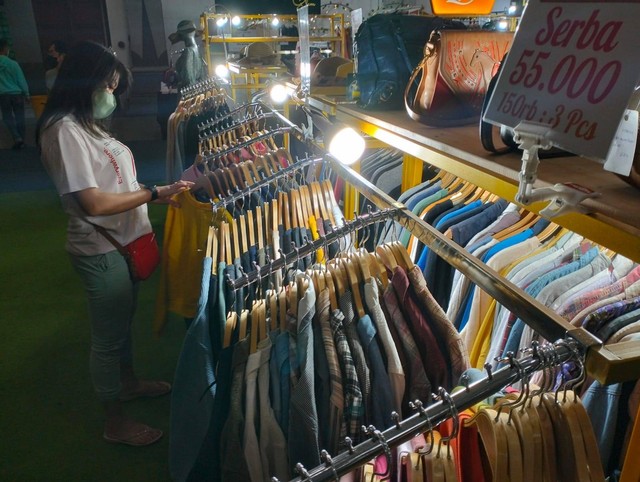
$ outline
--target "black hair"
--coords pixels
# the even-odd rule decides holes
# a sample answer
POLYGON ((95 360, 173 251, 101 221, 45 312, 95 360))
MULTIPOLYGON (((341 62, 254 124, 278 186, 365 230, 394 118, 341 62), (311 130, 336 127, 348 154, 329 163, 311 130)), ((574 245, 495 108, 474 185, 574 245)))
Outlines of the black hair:
POLYGON ((60 54, 64 54, 66 55, 68 51, 68 47, 66 42, 62 40, 54 40, 50 45, 54 46, 56 52, 60 54))
POLYGON ((10 44, 9 39, 5 38, 0 38, 0 51, 5 49, 10 46, 10 44))
POLYGON ((50 93, 44 110, 38 121, 36 129, 36 142, 39 143, 40 134, 43 129, 67 115, 73 115, 78 123, 89 133, 102 138, 107 135, 106 125, 102 121, 94 119, 93 114, 92 95, 98 88, 103 88, 117 78, 119 82, 114 94, 118 95, 127 91, 132 82, 131 73, 112 51, 97 43, 89 41, 82 41, 72 47, 66 55, 56 79, 55 85, 50 93))

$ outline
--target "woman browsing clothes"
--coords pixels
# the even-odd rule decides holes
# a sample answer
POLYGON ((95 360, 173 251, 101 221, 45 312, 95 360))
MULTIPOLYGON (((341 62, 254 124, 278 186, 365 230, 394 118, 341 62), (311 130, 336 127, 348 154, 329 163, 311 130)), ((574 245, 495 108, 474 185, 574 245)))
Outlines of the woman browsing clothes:
POLYGON ((168 382, 137 379, 133 369, 131 327, 136 305, 138 282, 132 279, 127 261, 113 243, 126 246, 153 231, 147 213, 147 202, 174 203, 172 196, 189 188, 191 183, 182 181, 166 186, 150 187, 137 183, 135 163, 131 151, 109 134, 104 122, 116 108, 116 96, 126 91, 131 82, 131 73, 109 50, 94 42, 82 42, 71 48, 62 64, 44 111, 37 124, 36 137, 42 160, 59 193, 63 209, 68 216, 66 249, 86 291, 91 325, 90 371, 95 393, 103 405, 106 417, 103 436, 109 442, 140 446, 152 444, 162 438, 162 431, 133 420, 125 415, 122 403, 141 397, 157 397, 169 392, 172 388, 168 382))

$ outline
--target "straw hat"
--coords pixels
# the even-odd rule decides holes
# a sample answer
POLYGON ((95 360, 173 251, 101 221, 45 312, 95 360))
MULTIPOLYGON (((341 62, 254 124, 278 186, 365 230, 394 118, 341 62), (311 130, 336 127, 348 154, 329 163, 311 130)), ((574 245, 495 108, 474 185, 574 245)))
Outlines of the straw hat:
POLYGON ((196 32, 196 35, 201 35, 203 30, 197 29, 193 21, 187 20, 183 20, 178 23, 176 32, 172 33, 168 37, 172 44, 174 44, 182 40, 182 35, 187 34, 192 32, 196 32))

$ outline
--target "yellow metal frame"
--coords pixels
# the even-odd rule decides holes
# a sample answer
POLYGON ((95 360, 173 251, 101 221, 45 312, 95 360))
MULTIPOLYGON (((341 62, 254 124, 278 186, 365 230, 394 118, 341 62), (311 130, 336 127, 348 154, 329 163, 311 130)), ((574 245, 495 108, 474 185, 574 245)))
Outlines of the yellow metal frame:
MULTIPOLYGON (((510 202, 514 202, 518 189, 518 181, 501 176, 495 172, 487 172, 465 159, 439 151, 414 139, 410 139, 379 125, 364 121, 340 109, 339 104, 336 109, 336 117, 343 122, 404 152, 413 160, 419 159, 453 174, 497 195, 510 202)), ((640 262, 640 238, 624 226, 609 222, 604 216, 570 213, 554 219, 556 223, 571 230, 636 262, 640 262)), ((538 214, 546 207, 547 203, 536 203, 527 206, 527 210, 538 214)), ((403 179, 403 186, 409 186, 415 182, 415 178, 403 179)), ((415 167, 404 169, 403 174, 415 171, 415 167)))
MULTIPOLYGON (((299 37, 291 36, 274 36, 270 35, 258 36, 250 36, 234 35, 232 26, 228 36, 214 35, 209 30, 209 21, 217 22, 218 19, 225 19, 229 22, 232 16, 237 16, 232 13, 203 13, 200 17, 200 24, 203 31, 204 54, 209 70, 209 75, 214 76, 214 67, 211 56, 210 46, 214 44, 230 44, 262 42, 277 44, 298 41, 299 37)), ((347 41, 344 14, 340 13, 332 14, 309 14, 311 29, 310 42, 326 42, 330 43, 332 50, 338 55, 346 57, 347 41), (329 20, 329 35, 313 36, 313 23, 319 20, 329 20)), ((264 22, 276 17, 283 22, 297 23, 297 15, 253 14, 237 15, 243 22, 264 22)))

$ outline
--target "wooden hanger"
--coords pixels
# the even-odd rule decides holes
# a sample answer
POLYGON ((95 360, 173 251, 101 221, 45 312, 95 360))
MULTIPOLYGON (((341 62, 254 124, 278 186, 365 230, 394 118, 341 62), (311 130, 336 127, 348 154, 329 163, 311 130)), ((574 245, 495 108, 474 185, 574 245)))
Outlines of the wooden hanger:
POLYGON ((327 209, 332 226, 336 228, 336 222, 335 218, 333 214, 333 209, 337 204, 334 197, 333 188, 329 179, 325 179, 322 183, 322 192, 324 195, 325 201, 325 205, 327 209))
POLYGON ((206 175, 196 178, 193 185, 190 188, 190 192, 194 193, 200 190, 200 189, 204 189, 211 200, 216 199, 217 197, 215 191, 214 193, 214 188, 208 175, 206 175))
POLYGON ((245 161, 242 161, 235 164, 238 175, 242 177, 242 183, 245 188, 250 186, 254 184, 254 180, 251 172, 249 169, 249 167, 245 161))
POLYGON ((511 236, 519 233, 523 231, 529 227, 536 222, 539 218, 539 216, 533 212, 525 211, 524 216, 517 222, 513 225, 504 229, 501 231, 493 235, 493 238, 499 241, 501 241, 511 236))
POLYGON ((302 204, 300 200, 300 194, 298 190, 293 190, 289 192, 290 196, 292 216, 292 228, 304 226, 304 217, 302 211, 302 204))
POLYGON ((249 316, 250 321, 249 340, 249 353, 251 354, 256 353, 257 349, 258 337, 258 324, 259 322, 257 310, 256 308, 257 300, 254 300, 252 304, 249 316))
POLYGON ((345 291, 345 277, 338 264, 336 258, 327 263, 327 268, 330 273, 332 279, 335 287, 337 296, 341 296, 345 291))
MULTIPOLYGON (((256 246, 255 232, 253 210, 249 210, 247 213, 248 238, 249 246, 256 246)), ((261 218, 261 213, 259 205, 256 209, 256 215, 261 218)), ((258 246, 259 249, 262 246, 258 246)))
POLYGON ((217 268, 218 262, 218 254, 219 246, 218 248, 219 241, 218 237, 219 235, 218 231, 219 230, 212 226, 208 230, 213 233, 212 236, 211 257, 212 259, 212 275, 217 274, 218 266, 217 268))
POLYGON ((278 327, 277 323, 278 317, 278 301, 277 292, 272 289, 268 289, 266 295, 266 300, 268 304, 269 308, 269 316, 271 325, 271 329, 274 330, 278 327))
POLYGON ((291 230, 291 225, 290 214, 288 198, 288 194, 280 191, 278 200, 282 208, 280 215, 281 215, 285 231, 286 230, 291 230))
POLYGON ((233 219, 231 223, 232 234, 232 238, 233 252, 234 260, 239 259, 241 255, 241 251, 240 242, 238 234, 238 227, 236 219, 233 219))
POLYGON ((309 189, 307 185, 300 186, 300 195, 302 204, 302 208, 304 217, 304 224, 307 229, 310 227, 309 220, 313 213, 311 198, 309 189))
POLYGON ((320 184, 315 181, 310 184, 311 188, 313 197, 314 209, 317 213, 316 215, 320 217, 324 220, 328 220, 330 219, 325 202, 324 201, 322 193, 320 189, 320 184))
POLYGON ((551 222, 546 228, 537 235, 537 237, 541 243, 543 243, 553 237, 556 233, 562 229, 561 227, 553 222, 551 222))
POLYGON ((338 305, 336 291, 336 287, 331 273, 326 267, 323 271, 326 286, 329 291, 330 307, 332 311, 338 309, 338 305))
POLYGON ((274 199, 271 203, 272 204, 271 223, 270 230, 268 227, 267 230, 268 242, 271 246, 273 243, 273 233, 279 231, 280 216, 280 209, 279 205, 278 200, 274 199))
POLYGON ((394 255, 396 260, 401 267, 406 271, 408 271, 413 268, 414 264, 409 255, 405 247, 399 242, 394 242, 390 244, 391 251, 394 255))
POLYGON ((389 244, 384 244, 376 247, 376 253, 377 257, 387 269, 393 273, 394 269, 398 266, 395 255, 391 250, 389 244))
POLYGON ((238 314, 234 311, 229 312, 225 321, 225 325, 223 343, 223 347, 228 347, 231 345, 232 337, 238 323, 238 314))
POLYGON ((239 318, 239 340, 244 340, 242 339, 246 338, 247 332, 247 327, 249 315, 249 310, 245 309, 241 311, 239 318))
POLYGON ((248 240, 247 233, 246 219, 245 215, 241 215, 238 220, 238 223, 240 227, 240 238, 241 254, 247 253, 249 250, 248 240))
POLYGON ((297 319, 298 307, 298 300, 299 302, 298 293, 298 286, 295 280, 290 283, 287 292, 287 298, 288 312, 291 313, 293 317, 297 319))
POLYGON ((360 289, 360 281, 358 278, 358 266, 353 262, 351 257, 340 257, 339 259, 343 266, 347 277, 347 281, 349 285, 358 319, 360 319, 365 316, 366 312, 365 311, 360 289))
POLYGON ((278 321, 281 332, 285 332, 288 331, 287 322, 287 291, 284 285, 283 285, 278 293, 278 303, 279 307, 278 314, 278 321))
POLYGON ((233 253, 231 247, 231 237, 228 223, 224 222, 221 224, 220 239, 224 241, 222 254, 221 258, 224 258, 227 265, 233 265, 233 258, 232 260, 233 253))

